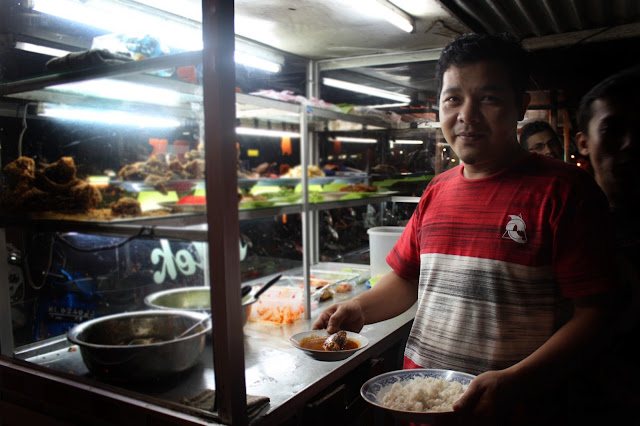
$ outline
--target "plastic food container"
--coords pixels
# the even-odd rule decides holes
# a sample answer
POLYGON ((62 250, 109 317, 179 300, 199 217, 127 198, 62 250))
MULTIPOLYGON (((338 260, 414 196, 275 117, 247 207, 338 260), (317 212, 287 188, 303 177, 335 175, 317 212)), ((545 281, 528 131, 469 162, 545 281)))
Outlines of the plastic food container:
POLYGON ((355 284, 364 283, 370 278, 370 267, 365 265, 358 265, 333 262, 321 262, 311 268, 311 276, 322 276, 318 274, 329 274, 338 273, 348 275, 356 273, 357 277, 354 281, 355 284))
POLYGON ((252 307, 249 317, 249 321, 267 322, 278 324, 287 324, 292 323, 303 315, 304 311, 304 291, 301 287, 274 285, 259 297, 252 307))
POLYGON ((367 231, 369 235, 371 278, 377 277, 391 271, 391 267, 386 263, 386 257, 400 237, 405 228, 397 226, 387 226, 383 227, 376 227, 372 228, 367 231))

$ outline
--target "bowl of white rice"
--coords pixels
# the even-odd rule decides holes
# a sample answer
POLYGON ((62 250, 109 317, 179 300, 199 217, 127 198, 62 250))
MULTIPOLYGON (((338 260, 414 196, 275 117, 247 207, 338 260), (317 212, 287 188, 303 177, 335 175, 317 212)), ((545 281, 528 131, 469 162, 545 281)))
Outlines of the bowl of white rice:
POLYGON ((368 403, 385 410, 389 411, 401 419, 416 422, 433 422, 440 418, 453 415, 453 405, 464 393, 475 376, 471 374, 451 370, 429 369, 409 369, 393 371, 379 375, 367 381, 361 388, 361 395, 368 403))

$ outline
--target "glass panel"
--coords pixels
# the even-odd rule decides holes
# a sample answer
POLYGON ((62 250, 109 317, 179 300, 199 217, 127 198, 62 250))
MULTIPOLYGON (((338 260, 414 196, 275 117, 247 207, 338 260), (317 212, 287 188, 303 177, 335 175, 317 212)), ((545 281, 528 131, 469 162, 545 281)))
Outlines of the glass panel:
POLYGON ((29 234, 15 230, 9 234, 21 237, 8 240, 11 256, 11 306, 13 319, 14 345, 18 347, 63 335, 76 324, 91 319, 107 315, 150 308, 150 302, 145 302, 145 297, 158 292, 175 288, 204 286, 208 284, 206 243, 163 239, 150 239, 126 238, 55 232, 29 234))

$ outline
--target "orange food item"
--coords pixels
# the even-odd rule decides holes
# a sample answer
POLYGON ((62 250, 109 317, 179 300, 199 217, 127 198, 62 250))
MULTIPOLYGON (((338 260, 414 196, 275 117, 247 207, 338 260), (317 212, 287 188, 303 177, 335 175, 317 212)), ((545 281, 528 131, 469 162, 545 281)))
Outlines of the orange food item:
POLYGON ((334 289, 336 293, 345 293, 351 291, 353 288, 352 284, 348 283, 344 283, 342 284, 338 284, 334 289))
POLYGON ((300 318, 304 312, 303 294, 300 288, 274 286, 265 292, 253 306, 249 318, 250 321, 259 321, 280 324, 289 324, 300 318))

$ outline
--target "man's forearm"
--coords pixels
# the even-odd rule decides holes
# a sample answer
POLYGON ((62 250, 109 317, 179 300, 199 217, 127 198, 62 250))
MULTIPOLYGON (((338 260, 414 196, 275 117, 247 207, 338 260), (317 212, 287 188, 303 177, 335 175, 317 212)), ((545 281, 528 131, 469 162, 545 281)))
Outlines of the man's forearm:
POLYGON ((379 279, 373 288, 353 299, 360 303, 366 324, 374 323, 394 317, 404 312, 412 306, 417 299, 417 293, 418 285, 417 281, 410 281, 401 277, 394 272, 390 272, 379 279))

